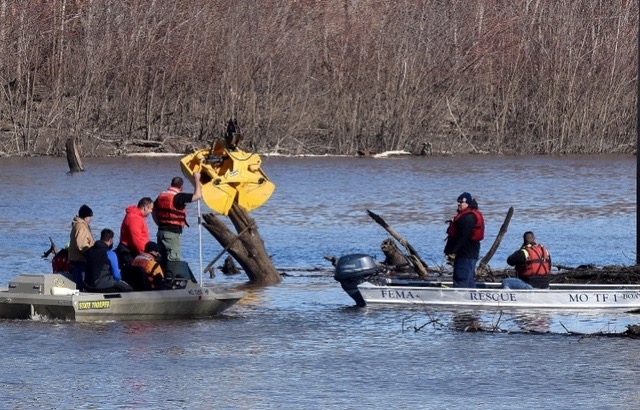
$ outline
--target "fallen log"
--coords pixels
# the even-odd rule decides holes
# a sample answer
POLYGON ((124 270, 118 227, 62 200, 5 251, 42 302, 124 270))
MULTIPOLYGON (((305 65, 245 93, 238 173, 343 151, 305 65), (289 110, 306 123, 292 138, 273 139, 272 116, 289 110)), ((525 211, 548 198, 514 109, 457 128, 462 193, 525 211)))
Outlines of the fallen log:
POLYGON ((368 215, 381 226, 395 239, 404 247, 410 252, 407 258, 414 267, 419 276, 423 277, 428 275, 428 267, 426 263, 421 259, 416 251, 411 244, 410 244, 391 227, 380 216, 369 210, 367 210, 368 215))
POLYGON ((215 237, 218 241, 238 263, 247 275, 250 283, 263 286, 280 283, 281 278, 268 255, 254 219, 248 213, 245 209, 233 203, 228 216, 238 234, 234 234, 217 216, 211 213, 203 215, 205 229, 215 237))
POLYGON ((164 147, 164 143, 161 141, 150 140, 146 140, 134 139, 136 140, 125 141, 125 145, 132 145, 141 147, 146 148, 160 148, 164 147))
POLYGON ((476 272, 477 277, 487 276, 488 273, 487 270, 488 263, 491 259, 495 253, 508 229, 509 224, 511 219, 514 212, 514 208, 510 207, 503 223, 495 240, 493 244, 487 253, 482 259, 478 265, 476 272))

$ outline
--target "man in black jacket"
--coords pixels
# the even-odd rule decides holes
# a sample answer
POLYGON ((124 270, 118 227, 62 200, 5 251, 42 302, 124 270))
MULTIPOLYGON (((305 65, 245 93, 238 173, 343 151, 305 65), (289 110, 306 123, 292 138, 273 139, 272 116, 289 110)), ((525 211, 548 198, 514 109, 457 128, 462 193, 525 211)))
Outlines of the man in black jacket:
POLYGON ((129 284, 122 280, 121 274, 118 265, 118 260, 116 254, 112 251, 114 232, 109 229, 102 229, 100 238, 86 253, 86 267, 85 280, 88 291, 105 293, 112 292, 123 292, 132 291, 133 289, 129 284))

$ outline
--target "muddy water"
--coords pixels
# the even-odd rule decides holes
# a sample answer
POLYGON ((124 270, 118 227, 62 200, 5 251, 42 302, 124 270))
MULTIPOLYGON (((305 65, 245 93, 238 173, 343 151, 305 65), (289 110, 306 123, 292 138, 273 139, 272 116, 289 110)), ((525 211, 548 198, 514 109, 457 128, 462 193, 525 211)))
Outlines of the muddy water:
MULTIPOLYGON (((509 230, 490 266, 504 268, 506 256, 520 245, 522 232, 534 229, 539 240, 550 248, 554 262, 572 266, 583 264, 633 264, 635 260, 635 156, 602 156, 594 157, 486 157, 383 159, 265 157, 263 167, 277 186, 274 196, 253 214, 275 265, 288 273, 281 285, 252 292, 220 320, 83 324, 33 321, 0 321, 0 342, 4 348, 0 378, 0 408, 266 408, 449 408, 453 407, 532 408, 635 408, 638 398, 637 342, 628 339, 567 337, 567 332, 623 331, 627 324, 640 323, 639 316, 547 313, 508 315, 404 309, 356 308, 333 278, 324 256, 363 252, 383 259, 378 246, 387 234, 366 215, 366 208, 376 212, 402 234, 430 265, 443 265, 444 222, 455 210, 455 198, 465 190, 476 196, 487 219, 487 238, 494 239, 510 205, 516 209, 509 230), (501 333, 467 333, 459 331, 475 319, 501 333)), ((67 176, 65 159, 38 158, 0 159, 4 194, 0 209, 0 286, 17 273, 49 270, 49 261, 38 258, 52 239, 60 245, 67 241, 70 221, 84 202, 94 210, 94 233, 107 226, 117 232, 125 207, 143 196, 155 197, 179 171, 177 158, 113 158, 85 160, 86 172, 67 176)), ((183 254, 197 272, 200 261, 194 204, 189 210, 192 227, 184 235, 183 254)), ((205 265, 221 249, 213 238, 203 231, 202 255, 205 265)), ((244 277, 203 278, 206 286, 242 284, 244 277)))

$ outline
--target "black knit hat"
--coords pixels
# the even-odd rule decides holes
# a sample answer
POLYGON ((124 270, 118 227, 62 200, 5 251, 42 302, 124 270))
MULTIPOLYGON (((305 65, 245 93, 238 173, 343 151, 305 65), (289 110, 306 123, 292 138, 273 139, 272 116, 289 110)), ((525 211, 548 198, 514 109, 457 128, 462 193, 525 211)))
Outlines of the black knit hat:
POLYGON ((152 241, 150 241, 146 243, 144 251, 147 253, 156 252, 156 253, 160 253, 160 248, 158 244, 152 241))
POLYGON ((80 208, 78 212, 78 216, 81 218, 91 217, 93 216, 93 212, 91 208, 86 205, 83 204, 80 208))
POLYGON ((471 204, 472 200, 473 200, 471 194, 467 192, 463 192, 458 198, 457 201, 460 202, 466 202, 467 204, 471 204))

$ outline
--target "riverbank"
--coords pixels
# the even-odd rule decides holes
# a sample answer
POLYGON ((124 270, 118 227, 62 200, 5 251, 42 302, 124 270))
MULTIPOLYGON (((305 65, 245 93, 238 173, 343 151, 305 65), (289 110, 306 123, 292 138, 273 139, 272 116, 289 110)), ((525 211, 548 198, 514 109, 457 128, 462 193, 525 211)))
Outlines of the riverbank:
MULTIPOLYGON (((157 141, 137 140, 99 139, 85 141, 77 145, 80 157, 85 158, 130 157, 180 157, 197 150, 209 147, 211 142, 205 141, 194 141, 189 138, 172 137, 157 141)), ((322 150, 315 152, 311 150, 295 150, 284 147, 257 153, 265 157, 349 157, 378 159, 383 158, 396 158, 423 157, 427 158, 457 156, 490 156, 495 155, 508 157, 512 156, 519 157, 529 156, 532 154, 501 150, 496 151, 488 150, 477 150, 473 151, 456 149, 422 149, 415 151, 403 150, 376 151, 364 149, 347 150, 343 152, 322 150)), ((0 157, 63 157, 67 155, 63 144, 59 147, 48 145, 36 148, 29 152, 21 152, 9 151, 0 149, 0 157)), ((636 155, 636 149, 635 144, 628 144, 606 152, 594 153, 586 153, 582 151, 547 154, 535 154, 555 157, 559 156, 582 155, 636 155)), ((6 140, 0 142, 0 147, 5 146, 11 142, 6 140)), ((242 147, 245 151, 248 147, 244 143, 242 147)))

